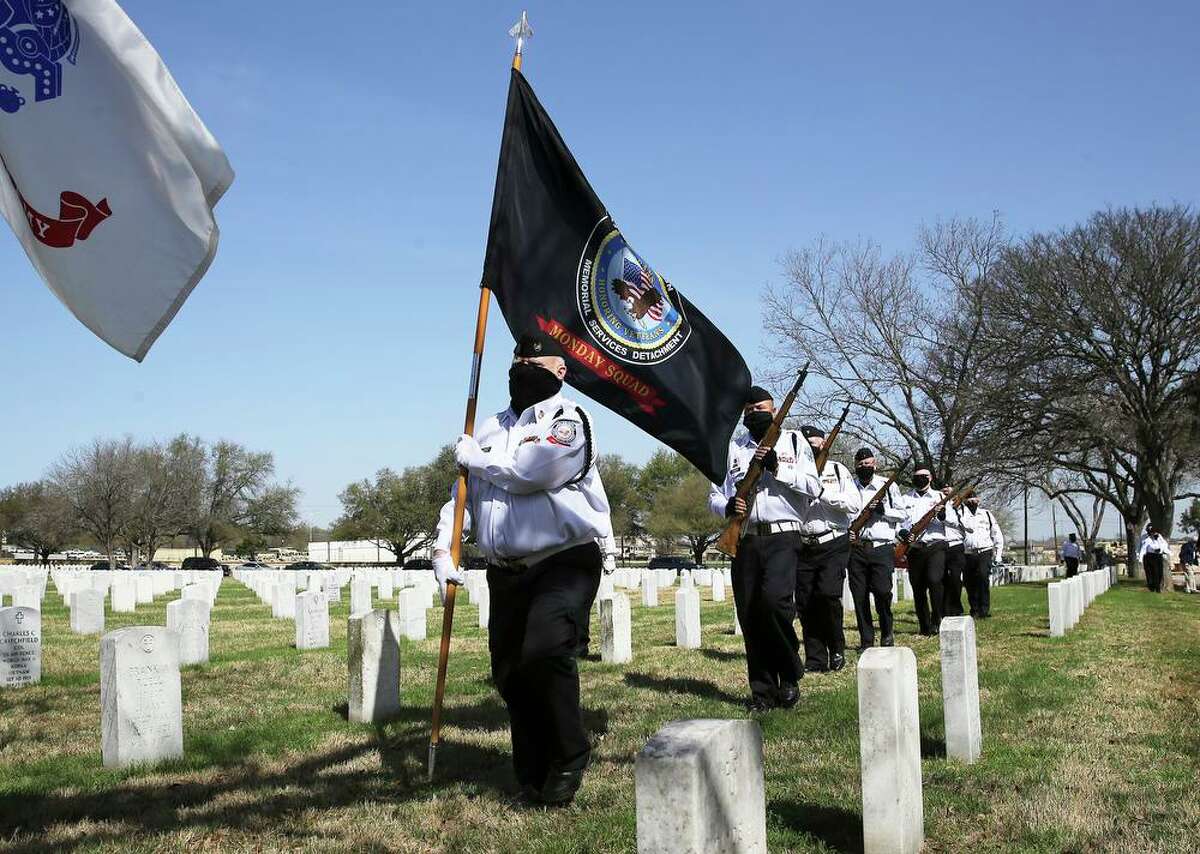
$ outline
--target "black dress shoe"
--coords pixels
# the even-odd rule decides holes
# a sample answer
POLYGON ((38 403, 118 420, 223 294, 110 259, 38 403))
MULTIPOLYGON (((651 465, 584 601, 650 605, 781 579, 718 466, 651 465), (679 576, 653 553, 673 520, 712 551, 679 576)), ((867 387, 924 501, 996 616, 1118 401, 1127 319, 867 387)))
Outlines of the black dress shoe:
POLYGON ((562 807, 570 804, 581 785, 584 768, 574 770, 562 771, 550 771, 546 781, 539 793, 539 802, 547 806, 556 807, 562 807))
POLYGON ((829 670, 834 672, 843 670, 846 665, 845 655, 836 653, 831 656, 831 664, 830 662, 829 670))
POLYGON ((819 673, 828 671, 828 666, 816 661, 810 661, 805 663, 805 671, 810 672, 819 673))
POLYGON ((780 708, 789 709, 793 707, 797 704, 800 695, 797 685, 784 685, 780 690, 778 695, 777 704, 780 708))
POLYGON ((882 638, 881 643, 881 647, 894 647, 894 637, 891 635, 887 635, 882 638))
POLYGON ((752 713, 762 713, 770 711, 774 708, 774 704, 769 700, 763 697, 753 696, 746 703, 746 709, 752 713))
POLYGON ((874 644, 873 643, 868 643, 860 644, 857 648, 857 652, 860 656, 864 654, 867 650, 873 648, 874 644))

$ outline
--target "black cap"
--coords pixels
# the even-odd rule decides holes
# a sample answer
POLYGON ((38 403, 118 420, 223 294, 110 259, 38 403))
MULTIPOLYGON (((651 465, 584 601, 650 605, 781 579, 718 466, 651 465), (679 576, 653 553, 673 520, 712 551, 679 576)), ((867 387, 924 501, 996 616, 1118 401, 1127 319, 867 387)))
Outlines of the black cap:
POLYGON ((514 357, 533 358, 547 356, 557 356, 565 359, 565 353, 557 340, 541 331, 536 331, 522 334, 514 350, 514 357))
POLYGON ((799 429, 804 437, 810 439, 815 437, 825 439, 825 433, 812 425, 804 425, 799 429))
POLYGON ((748 405, 758 403, 764 401, 773 401, 773 397, 771 393, 763 387, 755 385, 750 388, 747 394, 745 403, 748 405))
POLYGON ((867 458, 873 458, 875 455, 872 449, 868 447, 862 447, 855 453, 855 463, 859 462, 867 458))

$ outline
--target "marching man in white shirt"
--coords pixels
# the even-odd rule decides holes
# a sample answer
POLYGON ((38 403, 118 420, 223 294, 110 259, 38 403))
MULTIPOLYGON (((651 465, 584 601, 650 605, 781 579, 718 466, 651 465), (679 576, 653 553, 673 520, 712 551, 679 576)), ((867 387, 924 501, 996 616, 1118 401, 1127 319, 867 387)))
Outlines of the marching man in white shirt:
MULTIPOLYGON (((493 680, 509 710, 515 774, 526 798, 549 805, 564 805, 573 800, 590 757, 590 742, 582 720, 576 655, 585 632, 580 622, 590 609, 598 589, 604 559, 598 542, 612 539, 609 506, 597 466, 590 419, 583 409, 560 393, 567 369, 560 345, 541 332, 521 336, 509 374, 510 407, 487 420, 473 437, 462 435, 455 448, 457 463, 468 471, 466 527, 473 527, 478 545, 488 562, 487 578, 491 600, 489 644, 493 680)), ((450 559, 454 498, 441 511, 434 554, 434 571, 444 596, 447 584, 463 584, 466 578, 450 559)))
POLYGON ((962 513, 971 526, 965 542, 966 562, 963 579, 967 594, 971 616, 977 619, 990 618, 990 606, 991 566, 1001 563, 1004 546, 1004 539, 1002 531, 993 513, 986 509, 981 509, 979 497, 972 495, 966 499, 962 513))
MULTIPOLYGON (((947 544, 943 602, 942 610, 943 616, 961 616, 963 612, 961 595, 967 560, 966 551, 966 539, 971 532, 971 521, 967 519, 962 507, 949 502, 944 509, 945 514, 944 523, 947 544)), ((942 489, 942 495, 949 494, 952 490, 948 486, 942 489)))
POLYGON ((1066 577, 1069 578, 1078 574, 1078 570, 1082 554, 1082 548, 1078 545, 1076 533, 1069 534, 1068 541, 1064 542, 1061 547, 1061 555, 1066 566, 1066 577))
POLYGON ((1170 558, 1170 544, 1157 528, 1151 523, 1147 528, 1147 532, 1140 545, 1138 558, 1142 562, 1148 589, 1154 592, 1161 592, 1164 579, 1164 567, 1170 558))
MULTIPOLYGON (((862 508, 862 502, 849 471, 840 463, 829 459, 820 477, 820 495, 807 506, 801 540, 800 572, 815 577, 815 591, 806 608, 798 610, 804 635, 806 670, 813 672, 838 671, 845 667, 845 641, 841 600, 850 555, 849 524, 862 508)), ((825 433, 809 424, 800 428, 815 454, 823 448, 826 440, 825 433)))
MULTIPOLYGON (((914 597, 914 606, 921 636, 930 636, 938 633, 942 616, 947 545, 945 525, 946 513, 944 507, 913 543, 907 553, 909 578, 914 597)), ((904 494, 907 516, 901 525, 900 536, 906 541, 912 528, 945 496, 932 488, 931 470, 926 467, 913 472, 913 489, 904 494)))
POLYGON ((748 432, 732 440, 729 451, 730 469, 722 485, 712 487, 708 501, 713 514, 725 518, 749 513, 732 567, 732 586, 736 610, 743 632, 751 697, 747 704, 751 711, 793 707, 799 699, 798 683, 805 671, 798 655, 799 643, 793 624, 795 614, 815 592, 813 575, 805 573, 802 584, 797 585, 801 529, 806 506, 820 490, 810 446, 792 430, 782 430, 773 450, 758 446, 772 424, 775 408, 771 393, 755 385, 748 395, 743 422, 748 432), (755 458, 763 462, 764 471, 750 505, 735 496, 737 487, 755 458))
MULTIPOLYGON (((892 605, 896 527, 907 515, 899 488, 893 483, 881 499, 871 504, 871 514, 851 546, 848 569, 850 588, 855 605, 856 619, 860 639, 859 652, 873 646, 875 638, 870 599, 873 595, 878 616, 881 647, 894 646, 892 605)), ((872 449, 865 447, 856 452, 854 485, 858 492, 864 510, 888 479, 876 473, 876 460, 872 449)))

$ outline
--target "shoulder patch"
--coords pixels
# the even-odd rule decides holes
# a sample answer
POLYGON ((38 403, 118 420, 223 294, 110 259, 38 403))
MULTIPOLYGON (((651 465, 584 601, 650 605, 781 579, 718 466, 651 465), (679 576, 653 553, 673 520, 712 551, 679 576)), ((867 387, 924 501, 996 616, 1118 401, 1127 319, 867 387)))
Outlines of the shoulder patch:
POLYGON ((547 440, 551 443, 564 446, 571 446, 577 441, 579 422, 565 419, 560 419, 553 423, 547 440))

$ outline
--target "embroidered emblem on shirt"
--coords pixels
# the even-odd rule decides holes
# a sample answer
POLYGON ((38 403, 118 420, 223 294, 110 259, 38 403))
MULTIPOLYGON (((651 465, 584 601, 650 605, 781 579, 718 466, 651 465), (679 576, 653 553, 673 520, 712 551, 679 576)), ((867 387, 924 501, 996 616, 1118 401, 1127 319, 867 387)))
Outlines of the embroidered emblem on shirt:
POLYGON ((569 446, 573 444, 577 437, 578 426, 575 422, 566 420, 561 420, 554 422, 547 440, 552 443, 564 446, 569 446))

